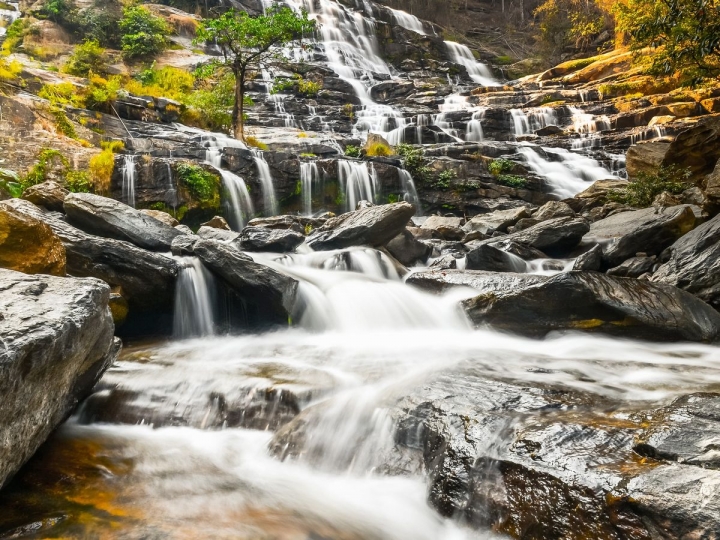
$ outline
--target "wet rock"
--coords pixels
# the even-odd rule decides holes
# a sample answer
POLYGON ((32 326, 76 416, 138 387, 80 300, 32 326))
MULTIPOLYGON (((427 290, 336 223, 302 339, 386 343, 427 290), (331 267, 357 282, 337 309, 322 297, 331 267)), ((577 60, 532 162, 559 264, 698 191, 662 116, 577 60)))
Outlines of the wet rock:
POLYGON ((608 267, 615 267, 638 252, 643 252, 649 255, 657 255, 679 238, 694 228, 696 220, 692 207, 687 204, 663 209, 650 208, 619 213, 593 223, 585 239, 590 242, 599 242, 603 247, 603 260, 608 267))
POLYGON ((65 198, 70 192, 58 183, 50 180, 29 187, 22 193, 22 198, 29 201, 38 206, 42 206, 48 210, 62 212, 65 198))
POLYGON ((171 246, 171 251, 174 256, 190 256, 194 255, 194 248, 195 244, 199 239, 199 237, 195 235, 181 235, 174 239, 171 246))
POLYGON ((165 211, 155 210, 143 209, 139 211, 171 227, 176 228, 180 225, 179 221, 165 211))
POLYGON ((497 248, 517 256, 526 261, 547 258, 547 255, 541 251, 532 247, 510 240, 500 240, 492 243, 492 245, 497 248))
POLYGON ((639 256, 628 259, 618 266, 608 270, 607 274, 615 276, 637 278, 647 273, 652 271, 657 262, 657 257, 653 256, 649 257, 645 256, 639 256))
POLYGON ((224 217, 219 216, 215 216, 210 220, 201 224, 201 227, 207 227, 228 231, 232 230, 224 217))
POLYGON ((405 228, 415 211, 414 205, 404 202, 374 206, 369 208, 344 214, 330 219, 321 227, 312 232, 308 238, 307 242, 309 246, 316 250, 340 249, 353 246, 366 245, 375 247, 384 245, 400 233, 405 228))
POLYGON ((600 271, 602 264, 602 247, 596 244, 591 249, 577 257, 573 265, 572 270, 577 271, 600 271))
POLYGON ((419 262, 425 261, 430 254, 431 248, 429 245, 417 239, 407 228, 385 245, 389 253, 402 264, 406 266, 411 266, 419 262))
POLYGON ((539 208, 536 212, 532 214, 532 218, 539 221, 544 221, 555 218, 564 217, 574 217, 576 214, 574 210, 566 203, 562 201, 550 201, 539 208))
POLYGON ((712 342, 720 338, 720 315, 709 306, 691 295, 675 287, 630 279, 614 277, 592 272, 570 272, 556 275, 539 284, 491 294, 484 293, 463 303, 471 320, 477 324, 488 324, 497 329, 535 337, 557 330, 579 330, 605 333, 640 339, 663 340, 686 340, 712 342))
POLYGON ((201 239, 195 243, 193 251, 209 269, 221 277, 247 302, 247 309, 260 324, 272 324, 287 325, 290 318, 298 286, 297 281, 266 266, 256 263, 248 256, 231 246, 215 240, 201 239))
POLYGON ((245 251, 262 251, 282 253, 292 252, 301 244, 305 241, 305 235, 291 230, 283 230, 271 229, 260 227, 245 227, 239 236, 240 248, 245 251))
POLYGON ((636 437, 634 450, 641 455, 653 458, 720 470, 720 394, 699 393, 680 397, 667 407, 644 415, 642 419, 649 427, 636 437))
POLYGON ((667 261, 660 266, 652 277, 652 281, 676 286, 697 296, 720 310, 720 215, 701 225, 678 240, 662 254, 662 260, 667 261))
POLYGON ((0 207, 10 208, 46 223, 60 239, 65 247, 67 262, 67 274, 79 277, 94 277, 99 278, 118 290, 127 300, 131 310, 159 312, 169 312, 173 306, 175 283, 178 272, 177 263, 171 258, 141 249, 128 242, 90 235, 70 225, 53 213, 46 213, 27 201, 16 199, 0 203, 0 207))
POLYGON ((492 245, 485 244, 469 252, 466 259, 466 269, 471 270, 480 270, 496 272, 517 272, 521 273, 525 271, 527 266, 524 260, 517 256, 502 250, 492 245))
POLYGON ((33 276, 0 269, 0 333, 3 343, 0 359, 0 438, 0 486, 4 485, 9 479, 33 454, 59 424, 65 420, 79 402, 87 396, 98 379, 117 356, 119 345, 113 338, 114 327, 108 306, 110 288, 99 280, 33 276))
POLYGON ((227 243, 234 242, 240 238, 240 233, 233 231, 228 231, 212 227, 203 226, 198 229, 197 234, 198 237, 206 239, 215 240, 227 243))
POLYGON ((510 292, 516 289, 527 287, 545 282, 548 277, 529 274, 503 273, 467 270, 432 270, 417 272, 410 275, 405 282, 428 292, 439 293, 455 287, 466 287, 474 289, 482 294, 490 294, 510 292))
POLYGON ((542 221, 534 218, 522 218, 513 226, 508 227, 507 232, 510 234, 524 230, 525 230, 541 222, 542 221))
POLYGON ((87 193, 72 193, 65 198, 64 208, 70 223, 89 233, 109 238, 128 241, 140 247, 152 250, 169 251, 173 239, 181 233, 172 227, 129 206, 115 200, 87 193))
POLYGON ((0 209, 0 267, 30 274, 48 274, 61 276, 66 274, 66 252, 62 242, 49 226, 35 218, 6 206, 0 209))
POLYGON ((462 228, 465 221, 463 218, 451 217, 445 217, 435 215, 428 217, 420 228, 432 231, 437 237, 449 240, 462 240, 465 234, 462 228))

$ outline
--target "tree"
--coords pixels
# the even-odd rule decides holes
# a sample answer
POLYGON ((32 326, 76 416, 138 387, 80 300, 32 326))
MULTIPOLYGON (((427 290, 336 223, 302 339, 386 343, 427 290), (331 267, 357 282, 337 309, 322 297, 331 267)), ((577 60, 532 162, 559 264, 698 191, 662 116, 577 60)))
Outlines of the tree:
POLYGON ((124 56, 129 59, 153 56, 164 50, 167 45, 167 37, 170 33, 170 28, 164 20, 154 15, 145 7, 136 5, 126 8, 123 12, 123 17, 118 24, 122 34, 121 45, 124 56))
POLYGON ((632 48, 637 51, 647 47, 654 49, 653 61, 651 71, 656 74, 670 75, 680 72, 695 79, 720 73, 720 2, 716 0, 628 0, 627 3, 618 3, 615 8, 618 25, 618 29, 626 34, 632 48))
POLYGON ((235 88, 233 104, 232 123, 234 136, 239 139, 244 139, 244 109, 246 86, 252 73, 275 62, 284 58, 280 47, 301 38, 315 29, 315 21, 309 20, 306 12, 297 13, 290 8, 274 6, 263 15, 251 18, 247 13, 231 9, 217 18, 203 21, 197 32, 196 43, 202 42, 215 43, 222 52, 223 60, 214 64, 213 69, 229 69, 235 77, 235 88))

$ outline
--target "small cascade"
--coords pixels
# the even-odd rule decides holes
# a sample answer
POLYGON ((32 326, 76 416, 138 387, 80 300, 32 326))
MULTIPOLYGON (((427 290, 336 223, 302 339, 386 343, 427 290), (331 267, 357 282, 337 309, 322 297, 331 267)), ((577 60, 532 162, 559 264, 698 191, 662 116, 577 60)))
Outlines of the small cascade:
POLYGON ((558 116, 554 109, 547 107, 532 108, 526 112, 521 109, 510 109, 510 113, 513 124, 513 134, 517 137, 523 135, 530 134, 538 130, 551 125, 558 125, 558 116))
POLYGON ((313 186, 318 185, 320 181, 320 174, 316 163, 313 161, 311 162, 302 162, 300 165, 300 173, 302 194, 303 210, 303 214, 307 216, 312 216, 312 198, 313 186))
POLYGON ((573 141, 572 148, 576 150, 595 148, 599 148, 602 144, 601 139, 601 132, 611 130, 610 119, 606 116, 597 117, 591 114, 585 112, 581 109, 570 107, 569 109, 572 115, 573 130, 580 135, 579 139, 573 141))
POLYGON ((469 142, 481 142, 484 138, 482 123, 487 109, 483 108, 474 112, 471 119, 467 124, 465 140, 469 142))
POLYGON ((415 16, 404 11, 388 8, 392 13, 397 24, 408 30, 415 32, 422 35, 427 35, 424 29, 424 24, 415 16))
POLYGON ((257 169, 263 192, 264 210, 266 216, 273 216, 278 214, 279 210, 275 191, 274 182, 269 166, 262 151, 253 148, 252 152, 257 169))
POLYGON ((536 259, 526 262, 527 269, 526 272, 532 274, 550 276, 565 272, 571 271, 576 259, 552 259, 544 258, 542 259, 536 259))
POLYGON ((541 148, 547 155, 555 157, 555 162, 546 159, 530 146, 518 147, 518 152, 524 156, 527 163, 534 172, 546 179, 554 194, 564 198, 572 197, 587 188, 590 182, 611 178, 613 174, 591 158, 558 148, 541 148))
POLYGON ((418 114, 416 121, 417 139, 416 143, 422 145, 423 143, 423 128, 432 125, 432 116, 427 114, 418 114))
POLYGON ((229 223, 234 230, 240 231, 255 212, 245 181, 239 176, 227 170, 217 168, 218 172, 220 173, 226 190, 228 194, 228 201, 226 202, 228 219, 229 223))
POLYGON ((492 74, 487 66, 477 61, 468 47, 459 43, 450 41, 445 41, 446 48, 447 47, 454 62, 465 67, 471 79, 477 83, 486 86, 497 86, 500 84, 493 78, 492 74))
POLYGON ((211 336, 215 334, 215 315, 216 311, 215 284, 213 274, 208 271, 197 257, 175 257, 181 264, 176 286, 173 331, 174 337, 182 339, 211 336))
POLYGON ((655 126, 643 128, 636 132, 630 135, 631 144, 633 145, 639 143, 637 142, 652 140, 664 137, 667 135, 667 131, 665 127, 660 125, 655 126))
POLYGON ((0 37, 4 36, 7 32, 7 28, 21 16, 21 13, 18 2, 3 2, 0 9, 0 20, 4 21, 5 25, 0 25, 0 37))
POLYGON ((220 148, 215 147, 211 147, 206 149, 205 157, 205 161, 215 167, 219 169, 221 166, 222 156, 222 152, 220 148))
POLYGON ((398 169, 398 172, 403 191, 403 197, 405 201, 414 205, 416 209, 415 216, 422 216, 422 207, 413 178, 410 172, 404 169, 398 169))
POLYGON ((338 173, 344 201, 343 208, 346 211, 351 211, 356 209, 357 203, 363 200, 374 202, 377 185, 377 176, 372 163, 362 162, 358 162, 343 160, 338 161, 338 173))
POLYGON ((530 127, 528 118, 524 111, 520 109, 510 109, 510 113, 513 124, 513 133, 515 137, 530 133, 530 127))
POLYGON ((136 195, 135 191, 136 185, 136 155, 125 155, 122 170, 122 198, 125 203, 134 208, 136 204, 136 195))

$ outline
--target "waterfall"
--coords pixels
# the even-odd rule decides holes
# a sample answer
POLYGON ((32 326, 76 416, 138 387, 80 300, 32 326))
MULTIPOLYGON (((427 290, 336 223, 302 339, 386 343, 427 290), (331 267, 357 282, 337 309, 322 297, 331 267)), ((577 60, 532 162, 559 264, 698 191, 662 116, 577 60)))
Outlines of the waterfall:
POLYGON ((589 187, 590 183, 599 180, 613 178, 613 174, 599 164, 596 160, 559 148, 541 148, 545 153, 555 157, 558 161, 550 161, 546 159, 530 146, 518 147, 518 152, 524 156, 527 163, 536 174, 545 178, 553 193, 562 198, 569 198, 589 187))
POLYGON ((513 124, 513 134, 517 137, 529 133, 530 129, 529 121, 527 116, 523 110, 519 109, 510 109, 510 113, 513 124))
POLYGON ((446 48, 447 47, 454 62, 465 67, 471 79, 475 82, 484 86, 498 86, 499 83, 493 78, 492 74, 487 66, 477 61, 468 47, 460 43, 449 41, 445 41, 446 48))
POLYGON ((414 205, 416 209, 415 216, 422 216, 422 207, 413 178, 409 171, 402 169, 398 169, 398 172, 402 187, 404 200, 414 205))
POLYGON ((368 166, 368 162, 358 162, 343 160, 338 161, 338 174, 340 185, 344 200, 343 209, 347 211, 355 210, 357 203, 364 200, 374 203, 377 186, 377 176, 372 163, 368 166))
POLYGON ((4 36, 7 32, 7 28, 21 16, 21 12, 19 8, 19 2, 5 2, 1 4, 2 8, 0 8, 0 20, 5 21, 6 24, 0 26, 0 37, 4 36), (5 9, 7 8, 14 8, 12 9, 5 9))
POLYGON ((176 338, 182 339, 186 338, 212 336, 215 332, 215 319, 216 305, 213 275, 206 269, 197 257, 174 257, 182 264, 176 284, 173 333, 176 338))
POLYGON ((469 142, 481 142, 484 138, 482 123, 487 109, 483 108, 474 112, 471 119, 467 124, 465 140, 469 142))
POLYGON ((307 216, 312 216, 312 196, 313 186, 319 183, 320 177, 318 168, 316 162, 302 162, 300 165, 300 170, 301 188, 303 207, 303 214, 307 216))
POLYGON ((124 155, 124 164, 122 168, 122 198, 125 203, 134 208, 136 203, 136 155, 124 155))
POLYGON ((415 32, 422 35, 427 35, 424 29, 424 24, 415 16, 404 11, 388 8, 391 12, 397 24, 408 30, 415 32))
POLYGON ((279 210, 275 191, 274 182, 269 166, 262 151, 253 149, 252 152, 257 169, 263 192, 264 210, 266 216, 274 216, 278 214, 279 210))
POLYGON ((572 122, 574 131, 581 136, 578 140, 573 141, 572 148, 580 150, 581 149, 596 148, 601 146, 601 132, 606 131, 611 129, 610 119, 606 116, 597 117, 591 114, 586 113, 581 109, 570 107, 569 109, 572 115, 572 122))
POLYGON ((234 230, 239 231, 243 228, 246 223, 255 213, 250 195, 244 180, 239 176, 225 169, 216 169, 221 175, 229 200, 226 202, 228 219, 229 223, 234 230))
POLYGON ((417 144, 422 145, 423 143, 423 127, 426 127, 432 124, 432 116, 427 114, 419 114, 416 120, 417 144))

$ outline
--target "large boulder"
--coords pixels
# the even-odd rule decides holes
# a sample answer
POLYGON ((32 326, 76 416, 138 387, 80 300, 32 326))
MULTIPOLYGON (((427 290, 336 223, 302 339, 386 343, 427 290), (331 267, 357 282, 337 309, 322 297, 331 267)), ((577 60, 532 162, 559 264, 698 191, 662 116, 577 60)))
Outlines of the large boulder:
POLYGON ((42 206, 48 210, 55 211, 63 211, 64 200, 70 192, 66 188, 54 181, 49 180, 29 187, 22 193, 22 198, 29 201, 38 206, 42 206))
POLYGON ((95 277, 101 279, 110 285, 126 299, 132 311, 167 312, 172 311, 176 278, 178 274, 178 263, 170 257, 140 249, 131 243, 90 235, 74 227, 52 213, 45 212, 27 201, 14 199, 0 202, 0 208, 9 208, 42 221, 47 224, 60 239, 65 247, 67 260, 67 273, 77 277, 95 277))
POLYGON ((308 245, 315 250, 322 250, 341 249, 354 246, 365 245, 373 247, 382 246, 391 240, 404 230, 415 211, 414 206, 406 202, 401 202, 385 205, 379 205, 347 213, 328 220, 323 226, 311 233, 307 241, 308 245))
POLYGON ((305 235, 291 230, 283 230, 260 227, 244 227, 239 238, 241 249, 246 251, 261 252, 270 252, 285 253, 292 252, 301 244, 305 241, 305 235))
POLYGON ((536 284, 509 290, 502 282, 504 274, 498 274, 496 280, 500 283, 498 292, 485 290, 478 296, 463 302, 469 317, 477 325, 488 324, 497 329, 539 338, 556 330, 579 330, 605 333, 633 338, 657 340, 684 340, 712 342, 720 338, 720 315, 709 306, 688 293, 672 286, 590 272, 570 272, 556 275, 536 284))
POLYGON ((207 267, 222 278, 237 292, 259 324, 275 324, 286 325, 291 317, 298 286, 297 281, 269 267, 255 262, 252 258, 230 245, 215 240, 199 239, 193 247, 194 254, 198 256, 207 267))
POLYGON ((507 273, 499 274, 491 271, 459 270, 455 269, 447 270, 428 270, 412 273, 405 282, 427 292, 436 293, 442 293, 454 288, 465 288, 468 292, 468 297, 483 294, 509 293, 515 290, 522 289, 536 284, 543 283, 548 279, 544 276, 521 273, 507 273))
POLYGON ((679 238, 693 229, 696 222, 695 212, 689 204, 665 208, 649 208, 616 214, 594 222, 585 238, 586 241, 600 243, 603 248, 603 258, 606 265, 610 267, 616 266, 640 252, 650 255, 657 255, 679 238))
POLYGON ((429 245, 419 240, 406 228, 388 243, 386 248, 393 257, 402 264, 406 266, 411 266, 419 262, 424 262, 431 253, 432 249, 429 245))
POLYGON ((70 223, 87 232, 105 237, 128 241, 138 246, 146 249, 162 251, 169 251, 173 239, 183 233, 152 217, 121 202, 89 193, 72 193, 65 198, 64 209, 70 223))
POLYGON ((466 259, 466 269, 471 270, 480 270, 498 272, 515 272, 522 273, 527 269, 527 265, 525 261, 516 255, 509 253, 489 244, 485 244, 469 252, 466 259))
POLYGON ((55 235, 50 227, 41 221, 10 208, 0 208, 0 267, 30 274, 40 274, 64 275, 66 268, 66 256, 65 249, 60 239, 55 235))
POLYGON ((526 207, 519 207, 505 210, 499 210, 491 213, 478 215, 466 222, 463 228, 467 232, 479 232, 483 234, 491 234, 496 231, 502 232, 506 232, 508 227, 514 225, 521 219, 531 217, 526 207))
POLYGON ((462 228, 465 222, 464 218, 452 217, 446 217, 434 215, 427 218, 422 225, 421 228, 433 232, 434 236, 448 240, 459 240, 463 238, 465 234, 462 228))
POLYGON ((0 488, 6 483, 90 391, 102 373, 116 358, 119 348, 113 337, 114 327, 108 306, 111 289, 99 280, 33 276, 7 270, 0 270, 0 333, 3 345, 0 351, 0 488))
POLYGON ((666 262, 660 266, 652 277, 652 281, 676 286, 697 296, 717 309, 720 309, 720 214, 679 239, 662 254, 666 262))

